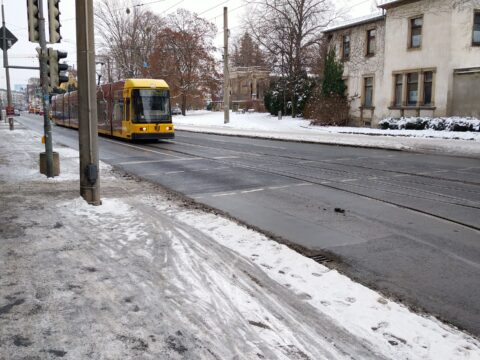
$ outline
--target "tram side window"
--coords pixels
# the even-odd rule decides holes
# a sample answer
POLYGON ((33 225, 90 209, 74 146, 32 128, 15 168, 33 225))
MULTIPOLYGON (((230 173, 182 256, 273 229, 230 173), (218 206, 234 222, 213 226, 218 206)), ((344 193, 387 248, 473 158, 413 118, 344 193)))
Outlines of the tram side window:
POLYGON ((102 123, 106 121, 107 116, 107 112, 106 108, 107 102, 103 100, 98 100, 97 103, 97 112, 98 122, 102 123))
POLYGON ((114 102, 114 106, 113 111, 114 121, 119 122, 123 121, 124 117, 124 104, 123 99, 116 99, 114 102))

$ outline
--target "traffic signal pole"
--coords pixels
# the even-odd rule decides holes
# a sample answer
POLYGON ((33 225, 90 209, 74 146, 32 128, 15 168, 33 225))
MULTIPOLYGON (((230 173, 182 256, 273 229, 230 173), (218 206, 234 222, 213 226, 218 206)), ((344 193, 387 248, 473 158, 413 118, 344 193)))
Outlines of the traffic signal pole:
MULTIPOLYGON (((6 75, 7 95, 7 103, 8 109, 12 109, 12 99, 10 79, 8 61, 7 43, 6 34, 5 16, 3 0, 1 6, 2 10, 2 14, 3 36, 3 64, 5 68, 6 75)), ((6 110, 5 117, 5 122, 7 122, 7 118, 10 116, 6 110)), ((14 120, 9 118, 9 122, 14 120)))
POLYGON ((97 128, 97 117, 95 57, 93 11, 93 0, 76 0, 76 23, 77 45, 78 84, 79 106, 79 141, 80 163, 80 191, 81 195, 89 204, 96 205, 101 205, 100 196, 100 183, 97 128))
POLYGON ((40 51, 39 57, 40 67, 40 79, 42 91, 42 100, 44 123, 45 150, 46 162, 46 177, 54 177, 53 157, 52 134, 51 124, 49 118, 49 97, 48 65, 47 67, 48 55, 45 28, 45 19, 43 13, 43 0, 38 0, 39 39, 40 51))

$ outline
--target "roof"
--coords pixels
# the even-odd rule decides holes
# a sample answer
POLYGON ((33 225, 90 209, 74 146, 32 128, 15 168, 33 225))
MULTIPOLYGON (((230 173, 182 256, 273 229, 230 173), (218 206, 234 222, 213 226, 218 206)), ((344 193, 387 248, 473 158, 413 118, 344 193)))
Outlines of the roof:
POLYGON ((420 0, 387 0, 382 4, 378 5, 378 7, 384 9, 388 9, 393 8, 398 6, 416 2, 420 0))
POLYGON ((169 88, 168 84, 163 80, 159 79, 126 79, 125 82, 125 88, 169 88))
POLYGON ((330 27, 323 31, 323 33, 328 33, 353 27, 378 21, 380 20, 384 20, 385 16, 382 14, 373 14, 359 18, 352 19, 350 20, 334 26, 330 27))

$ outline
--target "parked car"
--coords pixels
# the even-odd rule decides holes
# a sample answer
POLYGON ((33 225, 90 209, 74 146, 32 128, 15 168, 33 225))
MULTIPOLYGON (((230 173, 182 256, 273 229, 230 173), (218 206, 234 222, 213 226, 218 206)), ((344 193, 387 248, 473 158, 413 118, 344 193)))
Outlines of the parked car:
POLYGON ((20 110, 18 109, 14 109, 14 115, 16 116, 20 116, 20 110))
POLYGON ((182 114, 181 109, 178 107, 173 107, 171 113, 172 111, 172 115, 178 115, 182 114))

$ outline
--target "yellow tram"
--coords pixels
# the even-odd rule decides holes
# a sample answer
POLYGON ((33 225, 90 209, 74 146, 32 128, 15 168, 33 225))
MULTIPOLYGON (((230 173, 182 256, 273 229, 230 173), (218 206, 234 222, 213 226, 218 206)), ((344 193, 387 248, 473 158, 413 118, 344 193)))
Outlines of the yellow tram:
MULTIPOLYGON (((170 102, 170 91, 168 85, 164 80, 154 79, 129 79, 99 86, 97 86, 97 103, 98 133, 130 140, 145 140, 168 139, 174 138, 174 127, 172 121, 170 102)), ((58 125, 74 128, 78 128, 79 121, 78 116, 78 92, 75 91, 54 96, 51 102, 51 119, 58 125)))

